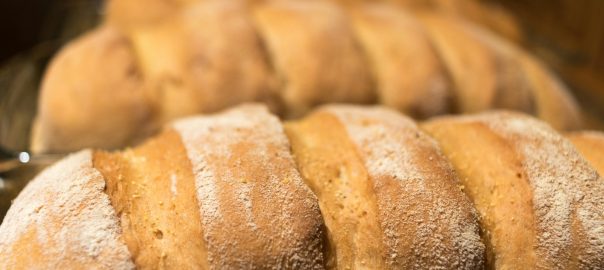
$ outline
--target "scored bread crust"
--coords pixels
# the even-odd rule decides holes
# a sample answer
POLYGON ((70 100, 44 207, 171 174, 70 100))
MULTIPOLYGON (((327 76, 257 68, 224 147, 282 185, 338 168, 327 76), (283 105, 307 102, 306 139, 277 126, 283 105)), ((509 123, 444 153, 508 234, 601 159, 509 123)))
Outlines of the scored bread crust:
POLYGON ((47 169, 30 182, 15 200, 0 227, 0 269, 135 269, 130 254, 121 237, 121 230, 118 219, 108 196, 104 193, 105 183, 101 173, 92 167, 92 150, 83 150, 65 158, 47 169))
POLYGON ((416 117, 423 118, 444 113, 450 111, 451 95, 450 83, 445 68, 441 63, 421 23, 410 14, 395 6, 382 3, 367 3, 357 5, 351 7, 349 12, 352 25, 374 73, 379 103, 386 105, 416 117))
POLYGON ((555 268, 570 269, 604 267, 604 231, 601 226, 604 221, 604 186, 601 178, 580 155, 570 142, 558 134, 546 124, 521 114, 508 112, 495 112, 463 117, 445 117, 428 122, 422 127, 438 140, 445 154, 451 159, 465 186, 468 194, 483 217, 482 227, 487 241, 489 265, 498 268, 521 267, 547 269, 555 268), (513 174, 508 176, 498 173, 499 168, 513 174), (495 182, 491 178, 500 179, 495 182), (489 166, 493 166, 489 173, 489 166))
POLYGON ((290 147, 279 120, 268 112, 265 106, 247 105, 214 116, 186 119, 174 123, 173 127, 180 135, 192 165, 204 236, 207 247, 207 259, 212 269, 241 268, 281 269, 286 268, 319 269, 324 266, 323 247, 323 223, 316 198, 304 183, 296 169, 294 161, 289 151, 290 147))
POLYGON ((292 151, 299 169, 307 184, 317 196, 327 230, 328 241, 327 264, 327 269, 346 269, 374 267, 379 270, 385 268, 384 255, 385 251, 382 242, 382 231, 377 217, 378 211, 374 193, 367 172, 361 159, 356 153, 354 145, 350 142, 344 129, 335 117, 321 112, 313 114, 302 121, 290 122, 286 124, 286 132, 292 145, 292 151))
POLYGON ((208 265, 198 205, 196 198, 193 171, 178 133, 172 130, 167 130, 137 147, 120 152, 109 153, 102 151, 95 151, 93 159, 93 166, 101 172, 106 182, 105 191, 108 195, 120 221, 122 229, 122 236, 138 269, 207 269, 208 265))
POLYGON ((343 10, 334 3, 326 1, 268 1, 254 6, 253 11, 257 29, 264 42, 274 66, 282 99, 287 110, 286 114, 291 117, 299 116, 308 111, 314 106, 324 103, 337 101, 364 104, 374 102, 375 98, 370 71, 343 10))
POLYGON ((338 269, 372 267, 388 269, 442 267, 448 269, 477 269, 483 266, 484 247, 478 234, 477 217, 470 203, 459 189, 451 166, 440 152, 434 141, 422 133, 412 121, 393 111, 381 108, 362 108, 340 105, 326 106, 303 121, 288 124, 287 129, 301 173, 318 196, 330 235, 330 242, 338 269))
POLYGON ((439 266, 454 269, 472 269, 481 268, 484 250, 477 234, 478 228, 474 211, 468 201, 459 190, 451 167, 439 151, 435 142, 423 134, 411 120, 391 110, 378 108, 372 110, 349 106, 327 108, 341 121, 360 153, 373 183, 378 205, 380 209, 379 218, 384 234, 383 240, 386 246, 387 265, 396 268, 414 267, 427 268, 439 266))

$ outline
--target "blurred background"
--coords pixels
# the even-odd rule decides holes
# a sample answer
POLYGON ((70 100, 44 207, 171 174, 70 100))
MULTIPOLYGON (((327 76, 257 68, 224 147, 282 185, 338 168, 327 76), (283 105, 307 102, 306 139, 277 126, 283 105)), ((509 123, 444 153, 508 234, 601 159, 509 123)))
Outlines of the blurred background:
MULTIPOLYGON (((604 118, 604 18, 604 0, 466 0, 469 5, 460 5, 467 17, 522 46, 549 64, 569 87, 586 113, 586 121, 589 128, 604 129, 601 123, 604 118), (517 26, 519 31, 507 27, 506 23, 517 26)), ((64 44, 97 25, 103 15, 103 0, 67 0, 57 1, 35 0, 1 1, 0 4, 0 80, 0 158, 28 150, 31 122, 36 112, 36 103, 40 80, 50 59, 64 44)), ((3 181, 0 177, 0 197, 12 199, 27 181, 15 182, 3 181)), ((36 170, 23 168, 19 171, 10 172, 27 179, 31 178, 36 170)), ((0 211, 10 206, 10 200, 0 200, 0 211)), ((411 0, 419 5, 438 0, 411 0)), ((10 174, 1 174, 5 178, 11 178, 10 174)))
MULTIPOLYGON (((4 150, 19 151, 28 149, 28 145, 31 119, 35 113, 36 97, 41 76, 50 58, 62 45, 96 25, 102 16, 103 8, 103 0, 68 0, 56 1, 34 0, 22 0, 20 1, 1 1, 0 6, 0 34, 3 38, 0 44, 0 144, 4 150)), ((604 119, 604 46, 604 6, 604 1, 596 0, 465 0, 471 2, 477 2, 490 8, 472 11, 470 15, 484 24, 495 23, 502 13, 510 17, 521 29, 521 33, 499 33, 507 36, 547 62, 568 85, 588 114, 588 122, 596 123, 588 126, 599 126, 597 119, 604 119)))
POLYGON ((102 1, 80 0, 48 1, 42 0, 26 0, 22 1, 0 1, 0 34, 3 38, 0 44, 0 146, 11 151, 24 151, 28 149, 30 128, 31 123, 36 111, 36 101, 40 80, 48 62, 61 46, 96 25, 102 12, 102 1))
POLYGON ((508 10, 519 23, 523 30, 523 35, 526 41, 523 45, 554 68, 565 81, 586 110, 598 119, 604 119, 604 15, 604 1, 594 0, 500 0, 495 2, 508 10))

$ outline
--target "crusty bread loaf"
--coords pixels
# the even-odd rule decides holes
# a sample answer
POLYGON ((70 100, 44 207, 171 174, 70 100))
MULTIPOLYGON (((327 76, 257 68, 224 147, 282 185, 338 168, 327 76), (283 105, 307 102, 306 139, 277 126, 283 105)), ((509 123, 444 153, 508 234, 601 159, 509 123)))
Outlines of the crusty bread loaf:
POLYGON ((289 145, 279 120, 268 113, 268 109, 258 106, 245 106, 214 116, 181 120, 168 127, 163 134, 135 149, 114 153, 84 151, 60 162, 36 178, 16 200, 0 228, 0 269, 31 268, 80 268, 127 269, 135 267, 146 269, 181 269, 185 268, 210 269, 311 269, 322 268, 324 264, 323 250, 324 228, 316 198, 301 179, 289 150, 289 145))
POLYGON ((604 220, 604 185, 601 177, 581 156, 572 144, 545 124, 520 114, 505 112, 462 117, 445 117, 427 122, 422 127, 439 142, 445 154, 455 166, 466 192, 482 216, 481 222, 484 240, 487 247, 487 261, 489 266, 498 269, 514 269, 519 267, 531 269, 594 269, 604 267, 604 231, 602 227, 604 220))
POLYGON ((109 196, 118 218, 122 224, 122 238, 130 251, 135 264, 142 268, 182 268, 197 266, 207 267, 206 253, 199 208, 197 204, 195 182, 191 163, 187 157, 185 149, 177 132, 170 130, 147 142, 138 148, 116 153, 97 152, 92 156, 93 166, 104 176, 106 183, 105 191, 109 196))
POLYGON ((340 269, 426 269, 431 268, 454 269, 477 269, 482 267, 484 247, 479 239, 476 213, 466 197, 461 192, 451 166, 439 150, 433 140, 420 131, 413 121, 393 111, 381 108, 362 108, 346 106, 329 106, 319 110, 302 121, 288 124, 286 128, 301 173, 318 198, 327 228, 331 246, 335 249, 336 262, 332 262, 340 269))
POLYGON ((494 112, 468 116, 438 118, 417 126, 412 120, 386 108, 333 105, 323 107, 303 120, 283 124, 260 105, 246 105, 218 114, 180 120, 164 128, 162 133, 138 147, 120 152, 84 150, 59 162, 36 177, 16 199, 0 227, 0 268, 92 268, 111 269, 152 268, 175 269, 189 268, 204 269, 404 269, 408 268, 467 269, 599 269, 604 267, 604 180, 588 163, 602 158, 598 155, 584 159, 571 142, 542 122, 522 114, 507 112, 494 112))
MULTIPOLYGON (((32 142, 35 152, 64 152, 89 147, 113 148, 132 144, 176 117, 203 112, 211 112, 246 101, 259 101, 269 104, 272 110, 286 117, 298 117, 317 105, 336 102, 357 103, 379 102, 416 117, 423 118, 445 113, 469 113, 495 108, 514 109, 537 115, 559 129, 572 129, 580 126, 580 114, 577 104, 557 78, 535 59, 526 55, 520 48, 457 16, 424 8, 403 10, 403 6, 383 2, 359 3, 352 1, 307 1, 285 0, 278 1, 162 0, 109 0, 106 19, 99 28, 65 48, 53 61, 44 79, 35 130, 32 142)), ((435 6, 448 6, 440 2, 435 6)))

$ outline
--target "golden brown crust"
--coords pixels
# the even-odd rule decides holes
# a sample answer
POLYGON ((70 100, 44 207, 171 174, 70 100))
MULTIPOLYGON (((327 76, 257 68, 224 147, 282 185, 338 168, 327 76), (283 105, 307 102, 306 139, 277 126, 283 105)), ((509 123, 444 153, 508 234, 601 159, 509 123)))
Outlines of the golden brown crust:
POLYGON ((599 255, 604 253, 604 231, 600 230, 604 218, 604 185, 594 169, 590 167, 570 143, 545 124, 523 115, 505 112, 462 117, 450 117, 431 121, 423 126, 439 141, 446 155, 451 158, 477 208, 488 219, 483 219, 483 228, 490 237, 488 246, 493 248, 489 263, 497 268, 549 268, 590 269, 604 266, 604 259, 599 255), (520 232, 524 229, 535 231, 528 234, 533 239, 528 242, 520 232), (517 173, 517 177, 498 171, 502 167, 517 173), (505 214, 512 211, 518 215, 505 214))
POLYGON ((123 238, 131 254, 134 262, 139 269, 207 269, 208 265, 205 245, 202 232, 201 222, 195 190, 193 171, 178 133, 172 130, 168 130, 137 148, 115 153, 99 152, 94 153, 94 167, 102 173, 107 183, 105 191, 109 196, 121 222, 123 238))
POLYGON ((567 138, 572 142, 577 149, 582 155, 598 172, 602 177, 604 174, 604 133, 597 131, 583 131, 579 132, 575 132, 566 134, 567 138))
POLYGON ((568 92, 565 86, 543 65, 536 59, 524 52, 519 48, 476 25, 461 21, 460 26, 470 35, 484 43, 493 53, 495 57, 497 72, 497 85, 496 94, 492 108, 501 109, 510 109, 532 114, 544 119, 556 129, 565 130, 577 129, 581 125, 580 109, 568 92))
POLYGON ((286 132, 292 145, 292 151, 299 169, 307 184, 313 191, 318 198, 323 217, 327 227, 329 242, 328 269, 348 269, 372 267, 379 269, 385 269, 384 255, 385 251, 382 242, 383 233, 377 218, 378 212, 375 196, 366 168, 344 128, 335 116, 324 112, 317 112, 301 121, 286 124, 286 132))
POLYGON ((241 268, 252 269, 324 269, 324 226, 315 196, 302 181, 289 150, 289 145, 280 121, 263 106, 247 105, 216 115, 180 120, 169 127, 160 135, 136 148, 114 153, 96 152, 93 159, 89 151, 63 162, 75 169, 61 165, 33 181, 14 208, 26 214, 25 219, 12 210, 0 230, 0 255, 0 262, 10 266, 64 266, 71 263, 77 268, 80 262, 107 268, 134 268, 151 269, 158 268, 179 269, 186 268, 209 269, 241 268), (65 176, 65 184, 45 191, 47 186, 65 176), (35 256, 33 260, 26 259, 22 250, 26 250, 35 256), (66 229, 74 236, 65 237, 66 229), (65 245, 57 243, 58 239, 65 240, 65 245), (59 199, 52 198, 62 191, 59 199), (35 237, 45 239, 34 242, 35 237), (76 200, 72 206, 70 199, 76 200), (85 212, 77 207, 85 207, 85 212))
POLYGON ((339 267, 355 266, 362 267, 367 263, 378 268, 395 269, 417 267, 422 268, 439 267, 461 269, 481 268, 484 248, 479 239, 475 213, 469 202, 457 187, 453 171, 432 140, 421 133, 412 121, 386 109, 376 108, 357 108, 350 106, 328 106, 301 122, 289 125, 288 132, 292 140, 294 153, 303 174, 319 196, 324 216, 329 216, 331 222, 327 222, 339 267), (350 230, 340 230, 341 226, 350 230), (374 242, 379 236, 380 242, 374 242), (376 259, 376 253, 382 253, 376 259), (367 203, 358 203, 363 200, 367 203))
POLYGON ((192 52, 189 60, 188 67, 196 88, 202 89, 203 101, 201 105, 204 112, 213 112, 245 102, 262 102, 267 105, 272 112, 280 113, 280 106, 277 95, 271 65, 260 37, 256 32, 248 7, 243 3, 236 1, 207 0, 189 8, 183 14, 184 26, 191 37, 191 42, 183 45, 192 52))
POLYGON ((357 36, 367 56, 376 80, 376 86, 380 103, 417 117, 423 118, 444 113, 450 111, 451 94, 450 83, 443 65, 438 58, 434 49, 423 27, 413 16, 394 6, 381 3, 368 3, 353 6, 349 14, 357 36))
POLYGON ((487 261, 490 268, 497 269, 511 265, 522 266, 534 265, 536 253, 528 247, 534 246, 535 225, 531 199, 532 193, 528 182, 524 179, 526 174, 508 143, 495 135, 484 126, 476 123, 456 124, 436 121, 427 123, 422 126, 431 136, 438 140, 443 151, 455 167, 465 192, 473 201, 474 205, 481 215, 481 224, 483 240, 487 247, 487 261))
POLYGON ((518 44, 522 42, 524 38, 522 29, 512 14, 500 5, 500 3, 485 1, 451 0, 387 0, 387 2, 397 4, 409 9, 422 10, 429 10, 441 12, 448 15, 457 17, 484 26, 495 33, 504 37, 508 40, 518 44))
POLYGON ((358 45, 354 39, 349 23, 342 9, 335 4, 327 1, 275 1, 256 5, 253 12, 259 34, 261 35, 270 54, 276 74, 279 79, 281 95, 286 107, 288 116, 299 116, 314 106, 324 103, 335 102, 368 103, 373 102, 375 98, 370 71, 358 45))
POLYGON ((536 59, 520 49, 477 26, 456 18, 438 13, 419 12, 420 16, 426 25, 439 52, 441 57, 446 64, 455 84, 457 105, 460 112, 477 112, 490 108, 511 109, 533 114, 551 124, 554 128, 562 130, 571 130, 581 127, 581 112, 576 102, 569 93, 564 84, 536 59))

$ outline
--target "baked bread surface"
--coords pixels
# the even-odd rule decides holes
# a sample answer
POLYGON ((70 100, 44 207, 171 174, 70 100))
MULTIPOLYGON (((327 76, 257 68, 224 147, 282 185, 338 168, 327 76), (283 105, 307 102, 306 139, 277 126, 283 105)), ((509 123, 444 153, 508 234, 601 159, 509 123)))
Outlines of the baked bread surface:
MULTIPOLYGON (((36 177, 16 199, 0 228, 0 268, 81 268, 120 269, 142 268, 251 269, 367 269, 434 268, 457 269, 509 269, 528 268, 596 269, 604 267, 604 181, 593 166, 599 159, 599 146, 576 146, 545 123, 523 114, 501 111, 474 115, 441 117, 420 124, 388 108, 345 105, 324 106, 302 120, 282 123, 262 105, 244 105, 220 113, 183 119, 166 126, 161 134, 137 147, 120 151, 84 150, 59 162, 36 177)), ((586 137, 582 134, 571 142, 580 145, 586 137)))
POLYGON ((604 232, 600 229, 604 216, 604 187, 601 176, 592 168, 571 143, 547 125, 525 115, 508 112, 497 112, 463 117, 445 117, 430 121, 422 126, 428 133, 436 138, 446 155, 454 164, 466 192, 482 216, 481 221, 489 266, 504 269, 522 267, 545 269, 553 268, 572 269, 585 269, 602 267, 604 262, 604 232))
POLYGON ((479 238, 476 212, 465 195, 459 189, 457 180, 451 166, 438 149, 435 142, 421 131, 413 121, 391 110, 380 108, 362 108, 351 106, 334 105, 323 107, 301 122, 288 124, 286 129, 292 143, 292 148, 302 174, 317 196, 324 216, 339 269, 364 268, 397 269, 417 268, 478 269, 483 265, 484 247, 479 238))

